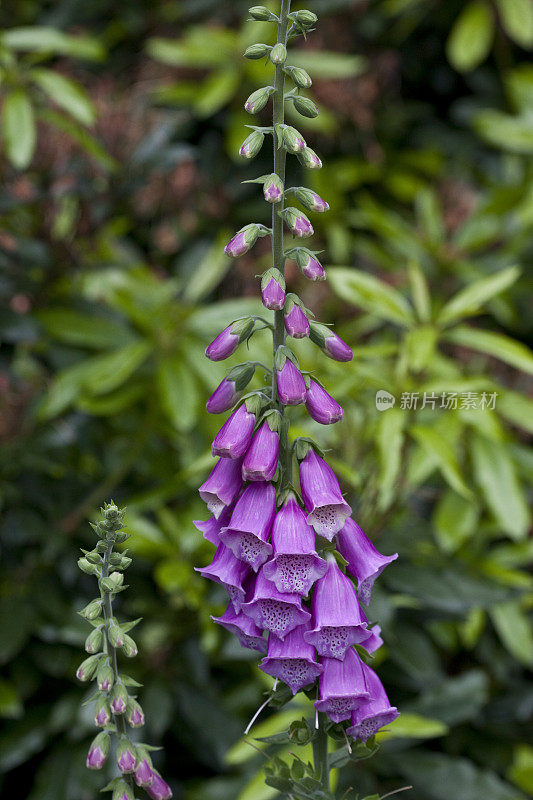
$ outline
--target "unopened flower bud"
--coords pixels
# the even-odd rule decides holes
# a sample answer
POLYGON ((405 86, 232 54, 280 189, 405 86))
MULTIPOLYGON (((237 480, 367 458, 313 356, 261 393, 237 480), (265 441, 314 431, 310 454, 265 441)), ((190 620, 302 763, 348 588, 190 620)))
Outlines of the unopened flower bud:
POLYGON ((296 153, 302 152, 306 147, 306 143, 302 135, 292 126, 288 126, 283 129, 283 145, 289 152, 296 153))
POLYGON ((285 405, 297 405, 305 401, 306 391, 306 387, 304 379, 295 363, 295 358, 289 349, 281 346, 276 353, 275 360, 277 394, 280 401, 285 405))
POLYGON ((109 624, 107 633, 110 641, 113 647, 121 647, 123 643, 123 634, 118 624, 115 620, 111 620, 109 624))
POLYGON ((87 768, 92 769, 101 769, 105 762, 109 753, 110 743, 109 734, 102 732, 96 736, 91 744, 86 761, 87 768))
POLYGON ((276 203, 282 200, 284 188, 283 183, 276 173, 272 173, 264 180, 263 187, 263 193, 266 201, 272 203, 276 203))
POLYGON ((298 158, 301 163, 305 167, 309 169, 319 169, 322 167, 322 163, 320 159, 316 153, 310 148, 306 146, 302 151, 298 153, 298 158))
POLYGON ((306 314, 295 295, 289 294, 286 300, 284 312, 284 324, 288 335, 294 338, 304 338, 308 336, 310 331, 309 321, 306 314))
POLYGON ((297 95, 292 96, 295 109, 303 116, 310 118, 315 118, 318 116, 319 112, 317 107, 311 99, 297 95))
POLYGON ((88 561, 92 564, 101 564, 102 562, 102 558, 100 554, 98 552, 93 550, 93 551, 86 553, 84 557, 88 561))
POLYGON ((310 379, 307 391, 305 403, 307 411, 313 419, 321 424, 332 424, 343 419, 343 409, 328 393, 321 385, 314 380, 310 379))
POLYGON ((329 210, 329 204, 325 201, 315 192, 305 187, 298 187, 294 193, 296 198, 308 209, 317 212, 324 212, 329 210))
POLYGON ((99 665, 97 672, 97 681, 98 687, 100 691, 109 692, 113 686, 114 680, 114 674, 109 664, 104 661, 99 665))
POLYGON ((128 694, 125 686, 121 683, 116 683, 111 694, 111 709, 114 714, 120 715, 125 713, 128 701, 128 694))
POLYGON ((103 633, 101 628, 96 628, 87 636, 85 643, 85 649, 87 653, 93 654, 98 653, 101 649, 103 638, 103 633))
POLYGON ((134 774, 135 781, 138 786, 145 788, 151 785, 154 779, 155 774, 153 770, 151 760, 146 752, 144 752, 142 747, 138 747, 137 750, 139 760, 134 774))
POLYGON ((218 361, 226 359, 236 351, 240 343, 248 338, 252 330, 254 325, 253 321, 249 316, 240 320, 237 320, 222 331, 207 347, 205 353, 208 358, 213 361, 218 361))
POLYGON ((270 59, 273 64, 278 65, 282 64, 286 61, 287 57, 287 52, 286 48, 284 44, 279 41, 272 49, 270 52, 270 59))
POLYGON ((206 404, 207 411, 214 414, 222 413, 230 409, 240 398, 244 390, 255 373, 255 365, 251 364, 242 364, 232 369, 210 397, 206 404))
POLYGON ((306 28, 315 25, 318 19, 317 15, 309 10, 304 9, 296 12, 293 18, 301 25, 306 28))
POLYGON ((127 569, 131 564, 132 563, 132 559, 131 558, 126 556, 122 556, 118 565, 123 570, 127 569))
POLYGON ((130 697, 127 704, 126 717, 129 725, 133 728, 137 728, 143 726, 145 723, 145 717, 142 708, 138 702, 131 698, 130 697))
POLYGON ((123 584, 124 580, 124 576, 121 572, 113 571, 109 576, 101 580, 101 585, 104 590, 108 592, 116 592, 123 584))
POLYGON ((347 362, 353 360, 353 351, 336 333, 323 324, 311 322, 311 327, 310 336, 311 340, 321 348, 325 355, 335 360, 343 362, 347 362))
POLYGON ((109 503, 111 504, 106 505, 102 510, 103 515, 107 521, 121 521, 122 517, 122 513, 118 507, 113 503, 109 503))
POLYGON ((257 155, 261 149, 264 139, 264 134, 260 131, 252 131, 242 144, 239 150, 239 155, 244 158, 251 159, 257 155))
POLYGON ((261 292, 263 305, 270 310, 282 310, 285 300, 285 280, 279 270, 275 268, 271 268, 263 274, 261 281, 261 292))
POLYGON ((294 235, 301 238, 313 235, 314 231, 309 219, 304 213, 293 207, 289 207, 283 211, 284 220, 291 231, 294 235))
POLYGON ((296 85, 301 88, 310 88, 312 84, 312 80, 306 70, 302 68, 294 66, 289 66, 285 68, 285 71, 296 85))
POLYGON ((296 253, 296 260, 299 268, 304 276, 313 281, 320 281, 326 279, 326 274, 324 269, 320 263, 311 252, 302 248, 299 248, 296 253))
POLYGON ((133 773, 135 769, 137 761, 135 749, 131 741, 126 737, 120 739, 117 748, 117 763, 118 767, 123 774, 133 773))
POLYGON ((254 6, 248 9, 250 15, 254 20, 259 21, 268 21, 272 18, 275 18, 271 11, 264 6, 254 6))
POLYGON ((123 780, 119 780, 115 785, 113 789, 112 800, 135 800, 135 798, 132 790, 127 783, 123 780))
POLYGON ((243 56, 251 60, 258 60, 268 55, 271 49, 271 46, 261 43, 258 43, 251 45, 246 49, 243 56))
MULTIPOLYGON (((267 87, 261 87, 252 93, 245 102, 244 107, 247 112, 251 114, 257 113, 264 108, 270 96, 274 92, 274 87, 271 86, 267 87)), ((263 141, 261 138, 257 150, 254 155, 259 151, 263 141)), ((241 146, 240 154, 246 157, 253 157, 242 152, 242 148, 241 146)), ((247 142, 250 138, 248 136, 247 142)))
POLYGON ((85 557, 81 557, 83 558, 78 559, 78 566, 80 570, 89 575, 99 574, 99 570, 97 565, 88 561, 85 557))
POLYGON ((97 669, 100 658, 99 654, 95 655, 92 655, 83 661, 77 669, 76 676, 79 680, 85 682, 91 680, 97 669))
POLYGON ((130 658, 135 657, 138 653, 138 649, 136 644, 132 637, 126 634, 124 636, 124 642, 122 646, 122 650, 125 655, 130 658))
POLYGON ((104 696, 100 696, 97 700, 95 708, 94 722, 97 727, 105 727, 111 723, 111 710, 107 698, 104 696))
POLYGON ((161 777, 158 773, 154 771, 154 777, 151 784, 144 789, 152 800, 170 800, 173 794, 169 786, 161 777))
POLYGON ((260 234, 260 230, 258 224, 250 224, 239 230, 231 240, 225 245, 224 252, 229 256, 234 257, 238 257, 246 253, 255 243, 260 234))

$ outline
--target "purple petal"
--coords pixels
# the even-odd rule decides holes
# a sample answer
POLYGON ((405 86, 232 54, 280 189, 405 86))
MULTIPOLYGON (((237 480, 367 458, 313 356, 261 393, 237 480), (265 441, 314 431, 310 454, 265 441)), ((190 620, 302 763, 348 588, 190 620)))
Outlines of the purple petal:
POLYGON ((351 508, 344 500, 336 477, 329 465, 315 453, 312 447, 300 465, 300 479, 302 494, 308 514, 307 520, 314 528, 316 532, 331 541, 336 533, 344 526, 345 520, 351 513, 351 508))
POLYGON ((313 683, 322 671, 322 666, 316 660, 314 647, 305 641, 303 633, 307 629, 306 625, 300 625, 288 632, 283 640, 272 634, 269 635, 267 655, 261 662, 259 666, 266 673, 281 680, 288 685, 294 695, 303 687, 313 683))
POLYGON ((251 565, 256 572, 272 552, 272 548, 268 541, 275 513, 276 493, 275 488, 269 483, 258 482, 249 484, 239 499, 232 514, 229 524, 220 531, 220 539, 232 550, 236 557, 251 565))
POLYGON ((370 601, 372 588, 375 581, 384 569, 398 557, 397 553, 390 556, 384 556, 378 551, 359 526, 349 517, 343 528, 336 536, 336 545, 338 551, 348 563, 348 568, 350 572, 358 581, 359 600, 367 606, 370 601))

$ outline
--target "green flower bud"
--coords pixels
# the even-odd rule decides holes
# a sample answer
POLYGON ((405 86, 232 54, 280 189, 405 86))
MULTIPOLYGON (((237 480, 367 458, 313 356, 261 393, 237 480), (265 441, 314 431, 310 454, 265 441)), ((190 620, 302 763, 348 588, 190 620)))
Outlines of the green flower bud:
POLYGON ((316 118, 319 113, 318 109, 314 102, 308 98, 296 95, 292 97, 295 109, 303 116, 310 118, 316 118))
POLYGON ((306 146, 302 151, 298 153, 298 159, 303 166, 309 169, 319 169, 322 167, 322 163, 320 159, 316 153, 310 147, 306 146))
POLYGON ((114 682, 114 674, 108 662, 104 660, 99 664, 97 672, 97 683, 100 691, 108 692, 112 689, 114 682))
POLYGON ((89 603, 86 607, 79 612, 80 615, 89 621, 94 620, 100 615, 102 607, 102 599, 95 599, 89 603))
POLYGON ((132 559, 131 558, 126 556, 122 556, 119 565, 122 570, 124 570, 128 568, 131 564, 132 563, 132 559))
POLYGON ((138 653, 138 649, 136 644, 132 637, 126 634, 123 635, 124 641, 122 646, 122 650, 126 656, 130 658, 135 657, 138 653))
POLYGON ((123 584, 124 578, 123 574, 115 571, 111 573, 108 577, 101 580, 101 585, 104 590, 108 592, 114 592, 118 590, 123 584))
POLYGON ((90 769, 101 769, 105 762, 109 753, 110 745, 110 736, 105 732, 100 732, 94 739, 90 747, 86 762, 86 766, 90 769))
POLYGON ((253 60, 258 60, 262 58, 267 56, 271 49, 271 46, 261 43, 256 43, 248 47, 244 53, 244 57, 253 60))
POLYGON ((96 628, 90 633, 86 639, 85 644, 85 651, 91 654, 98 653, 101 649, 103 638, 103 633, 101 628, 96 628))
POLYGON ((106 696, 99 696, 95 705, 94 720, 95 725, 99 727, 105 727, 109 725, 111 721, 111 710, 106 696))
POLYGON ((102 562, 102 558, 100 554, 96 551, 92 551, 90 552, 85 554, 85 559, 91 563, 92 564, 101 564, 102 562))
POLYGON ((282 181, 276 173, 273 173, 267 176, 263 184, 263 193, 266 201, 272 203, 280 202, 283 196, 284 187, 282 181))
POLYGON ((245 140, 239 150, 239 155, 247 159, 252 159, 258 154, 262 146, 264 139, 264 134, 259 131, 253 131, 245 140))
POLYGON ((312 85, 312 80, 306 70, 302 68, 294 66, 289 66, 284 69, 286 73, 298 87, 303 88, 310 88, 312 85))
POLYGON ((113 789, 112 800, 135 800, 133 791, 130 787, 125 781, 121 779, 115 784, 113 789))
POLYGON ((123 639, 124 635, 121 630, 120 627, 115 620, 111 620, 109 624, 107 633, 110 641, 113 647, 121 647, 123 644, 123 639))
POLYGON ((120 770, 124 774, 134 773, 137 762, 137 757, 135 748, 131 742, 127 737, 122 737, 118 743, 116 756, 117 758, 117 764, 120 770))
POLYGON ((257 113, 264 108, 270 96, 274 90, 270 85, 269 87, 262 87, 252 93, 248 98, 244 105, 246 111, 251 114, 257 113))
POLYGON ((286 126, 283 130, 282 140, 284 146, 289 152, 298 153, 304 150, 306 146, 303 136, 292 126, 286 126))
POLYGON ((318 19, 317 15, 309 10, 304 9, 297 12, 296 13, 293 18, 301 25, 306 28, 316 24, 318 19))
POLYGON ((279 41, 272 49, 270 53, 270 60, 274 65, 278 65, 282 64, 286 61, 287 57, 287 51, 285 45, 279 41))
POLYGON ((78 566, 80 570, 89 575, 99 574, 99 570, 97 566, 89 561, 84 557, 78 559, 78 566))
POLYGON ((126 716, 129 725, 133 728, 142 727, 145 723, 145 717, 141 705, 135 700, 129 697, 127 705, 126 716))
POLYGON ((275 20, 275 15, 270 12, 269 9, 264 6, 254 6, 248 9, 250 15, 254 20, 259 21, 268 21, 273 17, 275 20))
POLYGON ((120 683, 117 683, 112 690, 110 700, 110 704, 113 714, 120 715, 125 713, 129 699, 127 691, 124 685, 120 683))
POLYGON ((76 677, 81 681, 85 682, 91 680, 95 673, 101 657, 98 653, 97 655, 92 655, 88 658, 84 660, 77 670, 76 677))
POLYGON ((226 381, 232 381, 235 385, 235 391, 240 392, 244 390, 254 375, 255 371, 255 364, 243 364, 235 367, 229 371, 226 377, 226 381))

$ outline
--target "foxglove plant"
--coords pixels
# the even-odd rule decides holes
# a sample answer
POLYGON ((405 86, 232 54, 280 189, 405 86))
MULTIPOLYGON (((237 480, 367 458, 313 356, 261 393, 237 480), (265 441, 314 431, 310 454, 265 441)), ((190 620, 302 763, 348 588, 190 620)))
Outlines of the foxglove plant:
POLYGON ((137 741, 133 742, 127 728, 134 730, 145 725, 144 713, 131 690, 140 685, 134 679, 119 671, 118 656, 120 650, 128 659, 137 655, 137 645, 129 633, 139 620, 119 623, 114 615, 113 604, 117 595, 124 590, 124 572, 132 563, 125 551, 115 552, 115 546, 124 542, 128 535, 122 531, 124 513, 111 503, 104 506, 101 519, 93 528, 98 538, 97 546, 78 560, 78 566, 85 573, 98 578, 99 596, 93 600, 79 613, 94 628, 86 639, 85 648, 90 655, 79 667, 76 674, 80 682, 96 681, 96 690, 88 702, 94 704, 94 724, 102 729, 91 742, 85 765, 90 769, 101 770, 109 758, 112 740, 115 740, 115 758, 118 774, 101 791, 112 791, 112 800, 135 800, 137 787, 142 788, 152 800, 169 800, 172 796, 171 789, 154 767, 150 755, 156 748, 137 741))
POLYGON ((312 439, 297 439, 289 445, 289 407, 303 404, 314 421, 326 425, 342 421, 343 409, 321 384, 302 371, 292 341, 308 337, 329 358, 346 363, 354 357, 351 349, 330 327, 315 320, 298 295, 286 290, 285 259, 294 258, 302 274, 311 281, 324 280, 327 275, 314 250, 299 244, 285 248, 285 227, 297 242, 314 234, 308 215, 285 201, 298 202, 310 213, 326 213, 330 205, 309 187, 286 185, 285 168, 288 153, 308 169, 319 169, 323 164, 296 128, 285 123, 285 104, 306 118, 319 114, 314 102, 300 93, 313 83, 305 69, 288 64, 287 43, 297 35, 306 35, 318 20, 310 10, 290 11, 290 0, 282 0, 279 16, 262 5, 249 9, 252 19, 274 23, 278 31, 275 45, 253 44, 244 53, 248 59, 268 59, 274 69, 273 84, 254 91, 245 103, 245 110, 255 115, 272 101, 272 125, 253 128, 238 152, 246 159, 254 158, 270 135, 273 142, 273 172, 248 182, 262 184, 265 201, 271 206, 271 228, 254 221, 237 232, 224 249, 233 258, 249 252, 259 237, 271 236, 272 264, 261 277, 262 305, 274 314, 271 321, 258 316, 237 319, 224 329, 206 349, 206 356, 215 361, 226 359, 259 330, 270 329, 273 342, 271 385, 243 394, 253 377, 256 363, 245 362, 232 369, 206 404, 210 413, 233 410, 213 442, 212 453, 220 459, 199 491, 213 517, 194 524, 217 549, 211 565, 198 570, 206 577, 226 587, 230 599, 225 613, 212 619, 237 636, 243 646, 265 654, 259 668, 276 679, 267 703, 278 703, 302 690, 315 701, 316 724, 294 723, 287 736, 300 743, 313 742, 314 767, 280 765, 279 758, 267 767, 267 782, 289 796, 330 799, 328 737, 344 740, 348 753, 370 754, 375 748, 372 735, 399 714, 389 702, 379 678, 367 663, 382 643, 379 625, 371 625, 359 602, 368 604, 374 580, 396 556, 382 556, 351 517, 352 509, 344 498, 337 478, 312 439), (293 462, 300 464, 293 478, 293 462))

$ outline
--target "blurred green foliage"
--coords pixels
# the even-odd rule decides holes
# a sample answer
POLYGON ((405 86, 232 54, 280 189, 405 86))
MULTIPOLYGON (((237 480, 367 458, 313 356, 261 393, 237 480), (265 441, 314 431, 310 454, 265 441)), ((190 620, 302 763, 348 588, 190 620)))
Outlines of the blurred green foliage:
MULTIPOLYGON (((208 616, 223 609, 223 592, 199 579, 192 567, 208 563, 211 550, 190 523, 206 515, 195 489, 210 467, 209 443, 221 422, 206 415, 203 402, 224 374, 224 365, 205 363, 203 347, 228 320, 257 308, 257 275, 269 262, 267 241, 233 264, 221 252, 226 235, 252 219, 267 222, 256 189, 239 182, 270 170, 267 149, 254 164, 237 164, 236 149, 244 136, 242 103, 264 78, 263 66, 240 58, 247 44, 270 37, 269 28, 244 22, 247 4, 192 0, 127 3, 26 0, 0 12, 1 164, 4 190, 0 204, 1 381, 0 436, 2 578, 0 584, 0 764, 2 792, 39 800, 91 800, 102 782, 83 766, 92 724, 74 675, 86 632, 76 613, 90 598, 91 584, 76 571, 78 550, 92 539, 86 522, 109 497, 126 506, 136 559, 124 613, 143 617, 136 677, 147 680, 142 695, 151 739, 165 745, 160 764, 178 796, 193 800, 267 799, 261 756, 240 737, 270 681, 208 616)), ((314 77, 313 94, 325 113, 305 122, 305 135, 325 163, 310 179, 332 206, 315 224, 327 254, 329 283, 306 286, 290 264, 289 284, 322 319, 336 322, 357 353, 351 365, 328 363, 305 342, 298 346, 305 368, 314 369, 345 407, 345 423, 323 431, 296 409, 294 436, 311 433, 327 448, 358 519, 382 550, 401 554, 376 587, 370 616, 381 620, 386 644, 375 659, 392 700, 404 713, 380 738, 380 753, 340 771, 339 795, 353 785, 362 796, 411 784, 413 800, 516 800, 533 793, 533 686, 527 672, 533 667, 531 518, 527 492, 533 469, 528 437, 533 429, 530 266, 533 256, 533 71, 529 63, 533 37, 530 1, 315 0, 308 4, 322 19, 296 58, 314 77), (470 408, 468 397, 497 394, 494 408, 470 408), (375 394, 382 389, 397 398, 394 407, 378 411, 375 394), (442 393, 457 392, 457 408, 442 406, 442 393), (418 397, 417 407, 401 407, 404 393, 418 397)), ((261 718, 251 734, 268 738, 310 709, 293 704, 261 718)), ((254 340, 251 358, 268 358, 268 336, 254 340)), ((295 747, 279 742, 281 755, 295 747)))

